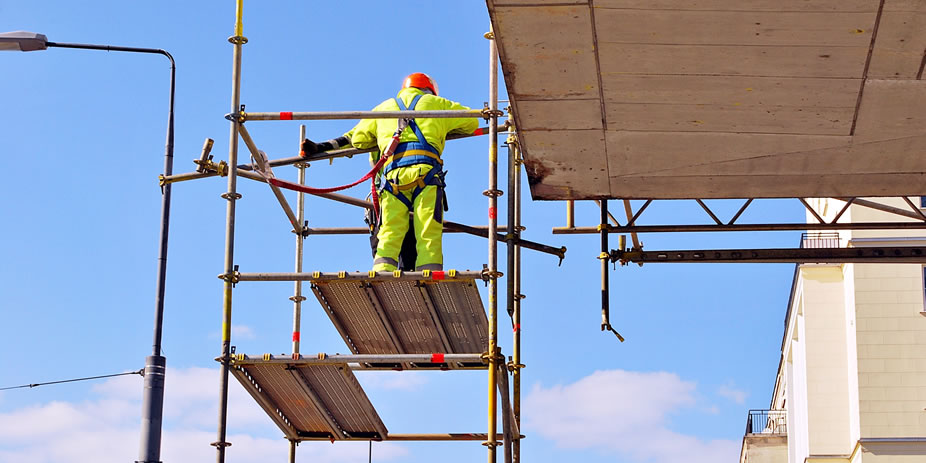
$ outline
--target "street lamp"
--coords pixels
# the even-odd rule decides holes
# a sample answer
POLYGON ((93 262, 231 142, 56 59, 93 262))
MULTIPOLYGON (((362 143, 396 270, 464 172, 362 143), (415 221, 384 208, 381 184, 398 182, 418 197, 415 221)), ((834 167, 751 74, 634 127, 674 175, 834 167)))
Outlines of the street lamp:
MULTIPOLYGON (((171 187, 169 183, 162 187, 162 197, 161 220, 156 295, 156 304, 153 347, 153 355, 146 357, 140 448, 138 463, 160 463, 160 450, 166 358, 161 355, 161 346, 167 255, 171 187)), ((170 176, 172 172, 174 133, 174 109, 175 63, 173 58, 167 51, 159 49, 48 42, 46 35, 23 31, 0 33, 0 50, 23 51, 36 51, 54 47, 157 54, 163 55, 170 60, 171 66, 169 97, 169 111, 164 169, 164 176, 170 176)))

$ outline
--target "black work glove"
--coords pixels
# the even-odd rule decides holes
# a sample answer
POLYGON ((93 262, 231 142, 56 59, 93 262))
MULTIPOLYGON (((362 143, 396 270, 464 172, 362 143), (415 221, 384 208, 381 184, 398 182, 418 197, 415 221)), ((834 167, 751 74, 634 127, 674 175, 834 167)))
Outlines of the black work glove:
POLYGON ((305 139, 301 145, 300 157, 306 157, 310 155, 316 154, 318 151, 318 145, 309 139, 305 139))

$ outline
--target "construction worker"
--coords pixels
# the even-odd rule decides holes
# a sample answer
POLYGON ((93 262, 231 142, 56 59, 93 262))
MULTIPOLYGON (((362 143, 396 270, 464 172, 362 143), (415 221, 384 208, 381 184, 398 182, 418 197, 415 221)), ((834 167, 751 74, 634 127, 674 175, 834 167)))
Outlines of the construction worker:
MULTIPOLYGON (((417 254, 414 270, 443 270, 442 240, 443 213, 446 209, 445 187, 441 156, 447 135, 452 133, 471 134, 478 128, 478 118, 421 118, 411 120, 401 135, 399 145, 380 173, 379 184, 380 226, 373 271, 394 271, 397 267, 401 247, 407 231, 413 225, 417 254), (413 215, 413 221, 408 220, 410 211, 413 215)), ((302 156, 350 145, 362 149, 378 147, 379 151, 371 154, 371 161, 375 164, 381 152, 385 151, 398 127, 398 121, 393 119, 365 119, 341 137, 318 144, 306 139, 302 146, 302 156)), ((431 77, 423 73, 413 73, 406 77, 396 98, 386 100, 375 107, 373 111, 424 110, 466 110, 471 108, 438 96, 438 86, 431 77)))

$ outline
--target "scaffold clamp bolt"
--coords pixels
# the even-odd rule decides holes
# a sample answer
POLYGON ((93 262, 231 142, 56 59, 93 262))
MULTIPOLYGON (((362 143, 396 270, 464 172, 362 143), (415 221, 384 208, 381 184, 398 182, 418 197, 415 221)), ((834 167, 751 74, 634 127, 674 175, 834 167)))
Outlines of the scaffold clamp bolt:
POLYGON ((485 196, 490 197, 499 197, 503 195, 505 193, 501 190, 495 189, 488 189, 490 190, 486 190, 481 193, 485 196))

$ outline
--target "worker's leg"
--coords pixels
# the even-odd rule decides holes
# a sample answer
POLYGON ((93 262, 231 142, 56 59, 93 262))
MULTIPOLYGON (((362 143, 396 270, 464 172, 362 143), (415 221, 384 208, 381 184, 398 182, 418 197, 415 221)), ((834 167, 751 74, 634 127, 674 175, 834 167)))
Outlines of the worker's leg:
POLYGON ((379 195, 382 219, 377 237, 378 243, 373 267, 373 271, 392 271, 396 270, 402 244, 409 226, 409 209, 405 204, 391 193, 384 191, 379 195))
POLYGON ((438 186, 428 185, 414 200, 414 224, 417 242, 416 247, 417 251, 416 270, 443 270, 442 239, 442 204, 438 204, 438 186))
POLYGON ((409 214, 409 228, 402 243, 401 250, 399 257, 399 269, 405 271, 414 271, 417 257, 415 232, 414 231, 414 218, 412 214, 409 214))

